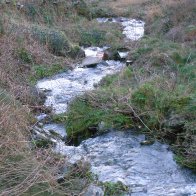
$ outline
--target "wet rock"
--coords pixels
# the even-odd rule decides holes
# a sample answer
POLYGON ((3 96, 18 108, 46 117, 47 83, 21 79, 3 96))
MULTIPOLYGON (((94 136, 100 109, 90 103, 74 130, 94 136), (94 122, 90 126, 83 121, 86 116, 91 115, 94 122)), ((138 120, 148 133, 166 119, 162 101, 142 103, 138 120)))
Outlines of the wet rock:
POLYGON ((89 57, 91 56, 87 57, 82 61, 81 66, 81 67, 86 68, 84 67, 90 68, 98 66, 96 65, 102 62, 102 59, 97 57, 89 57))
POLYGON ((38 125, 38 127, 43 128, 43 126, 44 124, 40 122, 36 125, 38 125))
POLYGON ((116 56, 118 59, 119 60, 124 60, 128 57, 129 51, 129 49, 125 48, 121 48, 117 50, 117 52, 116 56))
POLYGON ((127 60, 126 62, 126 66, 129 66, 133 64, 133 61, 131 60, 127 60))
POLYGON ((95 186, 97 185, 90 184, 85 191, 85 193, 81 195, 84 196, 104 196, 104 192, 101 187, 95 186))
POLYGON ((23 8, 25 6, 19 2, 16 4, 17 9, 19 10, 23 8))
POLYGON ((39 148, 49 148, 47 147, 51 146, 55 145, 55 139, 54 141, 48 133, 47 133, 41 128, 35 126, 32 130, 33 136, 33 146, 35 146, 39 148))
POLYGON ((145 141, 141 141, 140 144, 143 145, 151 145, 155 142, 152 140, 143 140, 145 141))
POLYGON ((6 0, 5 2, 6 4, 10 4, 12 2, 10 0, 6 0))
POLYGON ((124 60, 128 57, 129 51, 129 49, 125 48, 120 48, 114 49, 111 48, 107 49, 105 52, 104 50, 104 55, 105 59, 103 60, 121 60, 119 61, 124 60))
POLYGON ((117 53, 119 58, 119 60, 123 60, 126 59, 127 55, 128 57, 128 52, 122 52, 118 51, 117 53))
POLYGON ((110 48, 106 46, 102 48, 96 47, 92 47, 84 48, 86 58, 87 57, 95 57, 99 58, 103 60, 109 60, 109 59, 108 55, 107 50, 110 48))
POLYGON ((112 52, 107 50, 108 51, 105 51, 103 56, 103 60, 110 60, 115 59, 113 57, 113 53, 112 52))
POLYGON ((43 113, 40 114, 36 116, 37 121, 41 122, 39 121, 43 122, 41 123, 45 122, 45 119, 49 116, 47 114, 43 113))
POLYGON ((52 136, 53 137, 58 139, 63 140, 64 136, 65 138, 67 134, 66 135, 66 131, 64 125, 60 124, 52 123, 48 124, 45 124, 43 128, 45 132, 46 132, 52 136))

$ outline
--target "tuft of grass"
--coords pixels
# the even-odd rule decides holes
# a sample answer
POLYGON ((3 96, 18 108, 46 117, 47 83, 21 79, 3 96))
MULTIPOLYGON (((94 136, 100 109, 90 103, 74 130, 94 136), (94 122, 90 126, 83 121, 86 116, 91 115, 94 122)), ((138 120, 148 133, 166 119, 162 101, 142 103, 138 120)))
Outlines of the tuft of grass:
POLYGON ((52 76, 63 71, 67 71, 65 70, 67 69, 58 64, 54 64, 50 66, 46 65, 34 65, 32 68, 33 71, 31 76, 30 77, 30 81, 34 84, 37 80, 47 77, 52 76))
POLYGON ((81 39, 80 45, 85 46, 98 46, 104 43, 106 39, 105 38, 106 32, 98 29, 93 29, 89 30, 81 29, 80 32, 80 37, 81 35, 80 41, 81 39))
MULTIPOLYGON (((79 98, 74 101, 70 106, 66 122, 66 128, 69 139, 70 138, 77 141, 77 138, 84 139, 88 138, 103 130, 99 130, 99 126, 101 123, 105 125, 102 129, 106 130, 109 128, 120 128, 127 127, 132 125, 131 122, 132 122, 130 117, 124 115, 117 112, 113 112, 112 108, 106 107, 99 107, 93 106, 93 104, 90 100, 83 98, 79 98)), ((103 97, 103 100, 107 98, 103 97)))
POLYGON ((128 187, 123 184, 123 183, 119 181, 119 182, 116 183, 108 182, 103 183, 103 187, 105 188, 104 196, 123 196, 128 191, 128 187))
POLYGON ((32 64, 33 62, 33 58, 31 54, 24 48, 21 48, 16 51, 17 55, 21 61, 25 63, 32 64))

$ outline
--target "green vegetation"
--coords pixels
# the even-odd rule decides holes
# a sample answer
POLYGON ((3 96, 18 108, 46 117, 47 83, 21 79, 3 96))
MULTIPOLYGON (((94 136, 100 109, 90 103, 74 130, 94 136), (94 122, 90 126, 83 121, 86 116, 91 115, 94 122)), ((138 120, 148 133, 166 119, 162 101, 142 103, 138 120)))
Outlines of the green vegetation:
POLYGON ((22 62, 31 64, 32 62, 33 64, 33 59, 32 55, 28 53, 28 52, 25 48, 21 48, 16 51, 17 55, 22 62))
POLYGON ((2 19, 0 19, 0 35, 4 34, 4 27, 2 19))
POLYGON ((103 185, 105 189, 104 196, 122 196, 128 191, 128 187, 126 186, 121 182, 114 183, 110 182, 107 182, 103 183, 103 185))
MULTIPOLYGON (((66 125, 68 137, 74 139, 79 137, 81 142, 84 138, 88 138, 96 133, 97 131, 101 133, 103 131, 109 128, 118 128, 120 129, 127 126, 131 124, 131 120, 128 116, 126 117, 119 113, 112 110, 112 108, 106 107, 105 108, 97 107, 95 105, 108 100, 104 96, 102 100, 99 100, 99 103, 92 103, 90 99, 84 97, 84 99, 80 98, 75 100, 70 106, 70 112, 68 113, 68 117, 66 121, 66 125), (94 105, 95 107, 92 106, 94 105)), ((78 142, 80 141, 75 141, 78 142)))
POLYGON ((53 122, 58 123, 64 123, 66 121, 67 117, 65 113, 61 113, 63 114, 55 114, 51 116, 53 122))
MULTIPOLYGON (((143 131, 148 132, 154 137, 161 139, 170 143, 176 154, 176 161, 189 168, 196 169, 195 145, 196 123, 196 84, 196 59, 195 40, 196 34, 195 13, 195 0, 182 1, 170 0, 119 1, 83 0, 76 4, 72 1, 54 1, 26 0, 23 7, 16 6, 17 1, 13 0, 8 3, 0 0, 0 144, 0 160, 1 164, 0 173, 0 194, 7 195, 63 195, 73 193, 80 194, 83 188, 90 183, 88 169, 81 176, 81 167, 73 168, 73 175, 66 176, 63 186, 57 185, 55 177, 59 170, 59 159, 48 149, 41 149, 45 145, 40 142, 39 149, 29 147, 30 127, 36 122, 32 117, 34 111, 39 110, 42 97, 36 93, 33 86, 38 79, 52 75, 68 69, 84 55, 78 45, 95 46, 111 45, 111 51, 125 46, 131 50, 128 59, 133 61, 133 65, 124 69, 120 74, 106 77, 100 84, 98 89, 74 100, 70 107, 68 114, 64 115, 53 116, 54 121, 61 122, 66 122, 69 137, 77 142, 95 134, 101 134, 109 128, 116 128, 121 129, 141 126, 143 131), (126 16, 143 19, 146 23, 146 36, 138 42, 130 43, 124 43, 120 27, 116 24, 100 24, 93 18, 100 17, 109 17, 111 16, 126 16)), ((118 185, 109 183, 105 185, 107 195, 121 194, 118 185)))
POLYGON ((85 46, 89 46, 94 45, 99 46, 101 42, 103 45, 105 42, 105 36, 106 32, 102 31, 101 31, 98 29, 93 29, 89 31, 85 30, 82 29, 80 35, 81 33, 81 40, 80 45, 85 46))
POLYGON ((66 71, 66 68, 64 68, 60 65, 59 64, 55 64, 50 66, 46 65, 33 65, 32 70, 32 75, 30 77, 30 81, 34 84, 35 84, 37 80, 42 78, 52 76, 63 71, 66 71))
POLYGON ((69 48, 71 47, 69 42, 64 33, 61 31, 46 29, 42 29, 38 27, 35 27, 32 29, 33 35, 41 44, 47 44, 49 49, 53 54, 58 55, 66 55, 66 52, 72 49, 69 48))
MULTIPOLYGON (((110 114, 122 114, 121 119, 125 118, 133 119, 129 122, 125 121, 121 121, 121 127, 142 126, 142 130, 150 132, 154 136, 168 141, 173 147, 178 157, 177 161, 186 166, 195 169, 195 164, 196 158, 194 154, 195 148, 195 117, 196 119, 195 99, 196 91, 195 87, 196 71, 195 66, 196 62, 194 42, 193 39, 195 36, 195 27, 193 19, 194 9, 190 4, 190 2, 176 4, 172 2, 167 4, 163 2, 156 3, 157 9, 148 11, 148 4, 144 5, 143 17, 147 17, 147 30, 149 35, 143 38, 137 45, 132 48, 128 59, 134 62, 133 66, 124 70, 120 75, 110 76, 103 80, 99 89, 92 93, 86 95, 84 101, 80 103, 83 110, 78 109, 71 105, 67 123, 69 128, 69 135, 75 138, 77 126, 69 120, 72 115, 79 113, 79 117, 76 122, 82 127, 80 134, 85 135, 89 127, 98 119, 95 124, 96 127, 103 120, 91 115, 89 126, 82 126, 86 124, 85 118, 87 111, 98 111, 105 114, 104 119, 110 118, 109 123, 113 124, 114 117, 110 114), (189 11, 189 15, 184 15, 178 12, 183 6, 189 11), (178 29, 175 29, 177 25, 181 26, 181 35, 178 29), (179 13, 179 20, 176 20, 176 14, 179 13), (173 12, 175 9, 176 13, 173 12), (84 107, 86 105, 89 107, 84 107)), ((73 105, 78 106, 76 100, 73 105)))
MULTIPOLYGON (((11 1, 7 3, 0 1, 0 84, 0 113, 0 144, 1 161, 0 180, 0 194, 4 193, 8 195, 30 195, 34 194, 39 195, 67 195, 71 192, 78 194, 90 183, 89 177, 80 175, 80 170, 73 170, 74 179, 71 174, 66 176, 64 185, 60 186, 56 183, 55 177, 58 172, 59 166, 58 160, 50 151, 51 142, 41 140, 35 141, 33 145, 29 149, 30 127, 37 121, 32 117, 34 112, 41 112, 40 106, 43 104, 43 96, 37 92, 34 86, 38 79, 51 76, 68 69, 78 61, 78 59, 84 56, 84 52, 80 49, 79 44, 84 45, 100 45, 111 44, 113 48, 123 44, 120 27, 111 28, 113 25, 101 24, 91 19, 99 14, 104 14, 104 10, 83 1, 83 8, 70 1, 62 1, 55 4, 54 1, 24 1, 24 7, 16 7, 17 1, 11 1), (20 155, 20 160, 14 158, 15 154, 20 155), (10 157, 14 157, 11 162, 10 157), (41 152, 41 158, 38 156, 41 152)), ((68 118, 65 116, 58 115, 52 117, 54 121, 63 122, 68 118)), ((117 117, 116 125, 121 123, 121 117, 117 117)), ((85 175, 89 175, 85 169, 85 175)))
POLYGON ((130 56, 135 64, 131 67, 125 68, 123 72, 119 75, 109 76, 102 81, 99 89, 87 95, 82 99, 78 99, 72 103, 69 110, 67 124, 69 136, 74 138, 83 135, 87 138, 89 131, 89 127, 96 127, 103 121, 110 127, 125 128, 135 126, 143 126, 142 130, 160 138, 167 138, 168 142, 172 144, 177 154, 184 157, 181 163, 192 168, 195 168, 193 163, 195 159, 193 152, 195 148, 194 140, 196 111, 194 106, 196 99, 196 90, 195 86, 196 72, 195 65, 196 61, 195 50, 187 47, 182 48, 180 44, 162 40, 146 37, 141 40, 140 45, 133 50, 130 56))

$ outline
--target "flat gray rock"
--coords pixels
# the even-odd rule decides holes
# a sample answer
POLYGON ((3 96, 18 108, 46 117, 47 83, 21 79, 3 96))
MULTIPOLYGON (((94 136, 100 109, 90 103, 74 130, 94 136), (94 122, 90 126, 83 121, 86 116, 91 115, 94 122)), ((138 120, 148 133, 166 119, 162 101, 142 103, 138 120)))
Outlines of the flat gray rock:
POLYGON ((102 62, 102 59, 98 57, 93 57, 89 56, 84 59, 83 60, 81 64, 81 67, 85 68, 84 67, 90 68, 98 66, 96 65, 102 62))

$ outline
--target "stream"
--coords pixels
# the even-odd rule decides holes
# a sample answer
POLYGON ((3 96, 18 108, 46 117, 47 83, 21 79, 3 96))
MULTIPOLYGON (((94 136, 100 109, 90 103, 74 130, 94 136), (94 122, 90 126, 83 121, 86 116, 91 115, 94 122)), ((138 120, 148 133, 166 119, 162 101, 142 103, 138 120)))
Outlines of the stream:
MULTIPOLYGON (((99 181, 106 182, 121 182, 129 187, 129 191, 125 195, 142 196, 196 196, 196 175, 189 170, 180 167, 174 160, 174 155, 168 145, 157 142, 151 145, 141 145, 141 142, 145 140, 145 136, 134 130, 121 131, 113 130, 100 136, 94 138, 90 138, 84 141, 78 146, 68 146, 64 143, 66 136, 66 130, 63 125, 53 123, 43 124, 43 129, 37 128, 36 133, 46 137, 50 136, 55 144, 54 151, 68 157, 70 163, 75 163, 80 160, 87 160, 91 165, 91 171, 98 176, 99 181), (59 138, 51 137, 51 130, 59 134, 59 138)), ((99 60, 96 67, 89 67, 77 65, 75 69, 38 81, 36 86, 39 90, 44 92, 46 96, 45 106, 51 106, 54 113, 58 114, 66 112, 71 101, 77 96, 94 89, 104 76, 120 72, 125 66, 125 62, 111 60, 107 61, 103 61, 97 58, 102 58, 103 54, 109 48, 105 47, 101 48, 97 47, 84 48, 86 59, 95 60, 99 60)), ((97 21, 102 22, 119 23, 122 27, 123 34, 125 35, 126 40, 135 41, 141 38, 144 34, 144 21, 132 20, 124 18, 115 18, 111 19, 105 18, 98 18, 97 21)), ((37 118, 40 122, 48 115, 40 114, 37 118)), ((119 54, 123 57, 126 56, 126 52, 119 54)))

